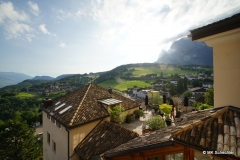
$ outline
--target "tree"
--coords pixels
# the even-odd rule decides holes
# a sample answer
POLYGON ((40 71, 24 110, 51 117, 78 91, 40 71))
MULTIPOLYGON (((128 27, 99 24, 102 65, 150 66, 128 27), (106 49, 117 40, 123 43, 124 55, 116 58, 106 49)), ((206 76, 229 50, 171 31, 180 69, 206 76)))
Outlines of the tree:
POLYGON ((145 98, 145 105, 148 105, 148 95, 146 95, 145 98))
POLYGON ((182 80, 183 79, 179 79, 177 82, 177 91, 180 95, 184 90, 184 86, 182 80))
POLYGON ((160 76, 161 76, 162 79, 163 77, 163 73, 162 71, 160 76))
POLYGON ((214 106, 214 88, 212 87, 208 89, 204 96, 205 98, 205 103, 211 106, 214 106))
POLYGON ((192 93, 190 92, 185 92, 183 96, 184 97, 191 97, 192 95, 192 93))
POLYGON ((166 95, 164 93, 163 98, 163 103, 166 103, 166 95))
POLYGON ((186 77, 184 77, 183 84, 184 91, 185 90, 187 90, 187 87, 188 81, 186 77))
POLYGON ((193 87, 201 87, 202 85, 201 81, 200 81, 197 79, 193 80, 192 83, 193 87))
POLYGON ((172 84, 170 84, 170 88, 169 92, 171 96, 173 96, 177 94, 177 92, 175 86, 172 84))
POLYGON ((187 107, 188 107, 188 106, 189 102, 188 104, 189 100, 188 97, 184 97, 184 106, 187 107))
POLYGON ((16 113, 13 119, 11 119, 4 123, 2 121, 0 124, 0 135, 1 139, 0 148, 0 159, 7 159, 11 160, 15 159, 22 160, 30 160, 35 159, 41 156, 42 150, 42 141, 35 140, 34 134, 35 130, 33 128, 29 128, 27 123, 21 119, 20 114, 16 113))
POLYGON ((158 108, 158 106, 162 103, 162 99, 160 97, 159 93, 153 93, 152 99, 151 100, 151 104, 152 104, 154 108, 158 108))

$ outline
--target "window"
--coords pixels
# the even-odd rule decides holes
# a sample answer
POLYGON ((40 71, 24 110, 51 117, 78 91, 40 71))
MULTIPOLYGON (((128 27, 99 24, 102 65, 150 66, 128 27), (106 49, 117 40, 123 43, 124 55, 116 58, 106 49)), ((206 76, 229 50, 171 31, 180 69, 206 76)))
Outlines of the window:
POLYGON ((50 146, 50 135, 47 131, 47 141, 50 146))
POLYGON ((56 144, 52 139, 52 148, 55 153, 56 151, 56 144))
POLYGON ((178 154, 174 154, 166 155, 166 160, 183 160, 183 153, 176 153, 178 154))

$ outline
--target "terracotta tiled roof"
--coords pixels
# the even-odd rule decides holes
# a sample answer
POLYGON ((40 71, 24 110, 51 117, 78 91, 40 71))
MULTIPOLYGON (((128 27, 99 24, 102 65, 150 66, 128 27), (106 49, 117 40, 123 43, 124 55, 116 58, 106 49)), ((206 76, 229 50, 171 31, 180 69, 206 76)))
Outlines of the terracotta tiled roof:
POLYGON ((89 122, 109 116, 109 114, 107 110, 98 100, 111 98, 122 101, 121 106, 126 110, 140 106, 138 103, 133 101, 118 94, 113 92, 111 95, 108 91, 108 90, 94 84, 90 84, 86 86, 84 86, 84 87, 64 96, 60 98, 56 101, 51 106, 47 108, 43 108, 43 110, 49 114, 55 119, 67 127, 71 127, 84 124, 89 122), (61 107, 60 106, 64 103, 65 103, 65 105, 61 107), (68 106, 71 106, 71 108, 67 109, 68 106))
POLYGON ((217 111, 213 114, 207 117, 200 121, 194 123, 182 129, 172 133, 175 140, 178 140, 186 144, 189 144, 194 147, 194 146, 199 148, 203 150, 218 151, 232 151, 235 157, 240 158, 240 108, 233 107, 229 106, 224 108, 217 111))
POLYGON ((86 136, 84 140, 79 143, 75 150, 83 159, 99 159, 99 155, 112 148, 114 148, 138 136, 138 134, 124 128, 119 125, 110 122, 104 121, 99 124, 86 136))
POLYGON ((172 126, 162 129, 151 132, 140 136, 123 144, 116 148, 110 150, 104 153, 105 156, 108 157, 116 156, 138 152, 165 147, 171 146, 174 145, 174 141, 171 140, 171 133, 178 130, 182 130, 185 127, 201 119, 205 118, 205 116, 210 115, 211 115, 210 110, 205 110, 207 111, 204 111, 186 114, 177 124, 176 126, 172 126), (200 115, 198 117, 197 113, 200 115))

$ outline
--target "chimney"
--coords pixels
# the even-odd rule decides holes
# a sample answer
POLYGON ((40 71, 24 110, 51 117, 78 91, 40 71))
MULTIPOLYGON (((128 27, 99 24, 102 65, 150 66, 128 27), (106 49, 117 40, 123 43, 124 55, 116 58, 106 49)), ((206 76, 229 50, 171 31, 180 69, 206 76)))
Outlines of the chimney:
POLYGON ((108 90, 111 95, 112 93, 112 88, 109 88, 108 90))
POLYGON ((49 97, 46 97, 43 101, 44 105, 42 106, 45 108, 47 108, 53 104, 53 103, 52 99, 49 99, 49 97))

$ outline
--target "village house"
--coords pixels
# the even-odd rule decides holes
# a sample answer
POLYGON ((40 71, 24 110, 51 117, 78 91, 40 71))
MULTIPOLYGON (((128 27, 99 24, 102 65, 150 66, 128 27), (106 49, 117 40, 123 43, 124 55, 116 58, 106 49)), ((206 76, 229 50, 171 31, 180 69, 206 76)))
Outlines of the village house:
POLYGON ((162 80, 158 80, 153 84, 156 86, 165 86, 167 84, 166 81, 162 80))
POLYGON ((188 91, 192 93, 192 95, 198 94, 202 94, 202 95, 207 91, 203 88, 199 87, 194 87, 196 88, 190 88, 188 91))
POLYGON ((141 79, 153 79, 157 78, 157 74, 146 74, 148 75, 144 75, 139 78, 141 79))
POLYGON ((213 86, 213 82, 203 82, 202 85, 202 87, 208 89, 206 88, 211 88, 213 86))
POLYGON ((177 85, 177 80, 170 80, 171 85, 172 84, 177 85))
MULTIPOLYGON (((86 136, 94 132, 99 132, 100 135, 94 135, 105 140, 100 142, 110 145, 106 147, 99 146, 95 143, 96 147, 100 147, 103 154, 103 152, 119 145, 137 136, 137 134, 114 124, 110 121, 109 109, 117 105, 121 106, 125 110, 123 114, 131 114, 140 107, 140 104, 111 91, 111 89, 107 90, 99 86, 93 84, 89 84, 80 89, 66 95, 53 102, 51 99, 45 99, 44 104, 42 108, 43 112, 42 116, 43 120, 43 156, 44 160, 61 160, 72 159, 70 160, 88 159, 96 156, 100 152, 94 151, 91 147, 92 152, 89 156, 87 151, 90 143, 86 143, 86 136), (117 140, 118 135, 121 137, 117 140), (105 131, 101 129, 105 127, 105 131), (114 138, 118 141, 113 141, 114 138)), ((88 141, 89 142, 98 142, 90 137, 88 141)))
POLYGON ((163 78, 168 78, 168 74, 163 74, 163 78))
POLYGON ((147 95, 149 94, 147 93, 151 91, 149 90, 139 90, 137 93, 137 97, 144 99, 146 96, 147 95))

